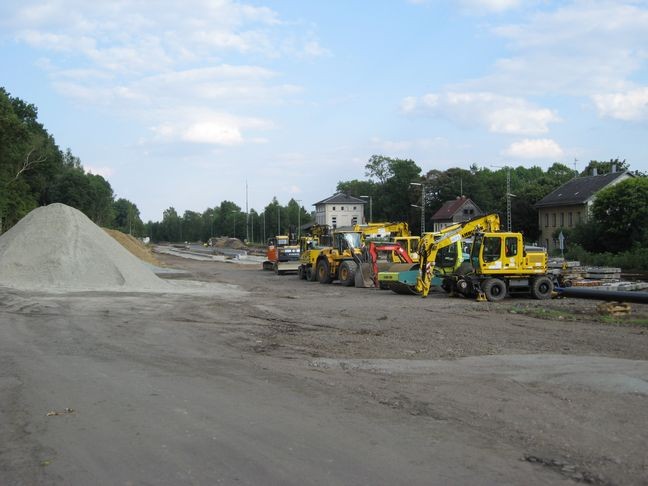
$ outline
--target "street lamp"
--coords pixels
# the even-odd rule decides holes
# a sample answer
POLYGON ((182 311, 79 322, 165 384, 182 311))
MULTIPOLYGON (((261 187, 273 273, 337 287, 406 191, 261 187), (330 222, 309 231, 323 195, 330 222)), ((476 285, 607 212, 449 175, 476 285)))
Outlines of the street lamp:
POLYGON ((411 186, 421 186, 421 206, 411 205, 414 207, 420 207, 421 211, 421 236, 425 231, 425 184, 412 182, 408 184, 411 186))
POLYGON ((372 196, 366 195, 360 196, 362 198, 368 198, 369 200, 369 223, 371 223, 373 219, 372 214, 372 196))
POLYGON ((300 238, 300 218, 301 208, 300 203, 303 201, 301 200, 296 200, 296 201, 298 204, 298 220, 297 231, 298 231, 297 236, 298 242, 300 238))

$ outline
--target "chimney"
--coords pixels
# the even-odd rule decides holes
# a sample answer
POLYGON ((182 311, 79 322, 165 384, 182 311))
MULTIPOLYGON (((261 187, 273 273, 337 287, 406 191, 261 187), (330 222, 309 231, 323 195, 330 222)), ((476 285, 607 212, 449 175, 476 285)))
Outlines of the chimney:
POLYGON ((593 176, 597 176, 598 175, 598 171, 596 167, 593 167, 592 170, 592 174, 593 176))

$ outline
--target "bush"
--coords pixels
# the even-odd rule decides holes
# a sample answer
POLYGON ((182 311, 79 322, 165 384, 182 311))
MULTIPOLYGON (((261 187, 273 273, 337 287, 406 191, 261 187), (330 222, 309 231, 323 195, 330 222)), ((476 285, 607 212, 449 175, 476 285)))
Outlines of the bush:
POLYGON ((648 248, 637 248, 623 252, 617 253, 603 252, 605 253, 595 253, 589 252, 579 245, 575 244, 570 244, 565 252, 565 257, 571 260, 576 260, 580 261, 582 265, 619 267, 626 271, 648 271, 648 248))

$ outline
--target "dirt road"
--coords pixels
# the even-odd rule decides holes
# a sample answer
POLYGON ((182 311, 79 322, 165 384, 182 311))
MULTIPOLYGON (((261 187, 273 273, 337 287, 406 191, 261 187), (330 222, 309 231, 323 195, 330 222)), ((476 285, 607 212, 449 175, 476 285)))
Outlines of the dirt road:
MULTIPOLYGON (((546 303, 512 298, 500 304, 479 303, 433 295, 424 300, 372 289, 358 289, 299 281, 296 276, 277 276, 253 266, 185 260, 163 255, 168 264, 189 271, 184 277, 211 283, 216 291, 177 295, 80 293, 61 295, 0 290, 0 484, 296 484, 646 484, 648 480, 648 327, 635 323, 607 323, 594 316, 595 302, 562 300, 546 303)), ((635 315, 648 313, 644 306, 634 305, 635 315)))

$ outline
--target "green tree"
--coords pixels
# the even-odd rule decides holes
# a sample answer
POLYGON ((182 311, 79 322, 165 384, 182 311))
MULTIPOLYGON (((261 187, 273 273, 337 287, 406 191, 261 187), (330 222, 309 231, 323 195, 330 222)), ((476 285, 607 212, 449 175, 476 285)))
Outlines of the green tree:
POLYGON ((598 175, 606 174, 612 172, 613 166, 617 172, 629 170, 629 165, 624 158, 624 160, 620 160, 617 158, 615 159, 611 159, 608 161, 603 161, 591 160, 588 165, 580 174, 581 177, 593 175, 594 169, 598 175))
POLYGON ((592 219, 601 229, 600 233, 601 243, 605 250, 615 253, 637 247, 648 245, 648 228, 645 223, 648 219, 648 178, 638 177, 625 180, 598 193, 592 207, 592 219))
MULTIPOLYGON (((144 227, 144 225, 140 218, 140 214, 139 210, 135 204, 128 200, 123 198, 119 198, 112 205, 114 217, 113 223, 113 227, 124 233, 133 235, 137 237, 144 236, 147 232, 144 227)), ((150 230, 147 234, 151 235, 150 230)))
POLYGON ((373 200, 373 219, 377 221, 381 220, 390 221, 407 221, 412 225, 413 214, 411 206, 416 196, 411 189, 410 182, 421 182, 421 169, 413 160, 391 158, 380 155, 373 155, 365 166, 366 174, 375 184, 375 188, 373 200))

